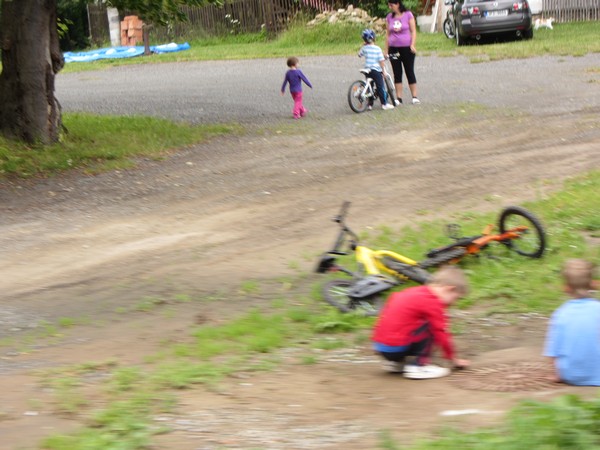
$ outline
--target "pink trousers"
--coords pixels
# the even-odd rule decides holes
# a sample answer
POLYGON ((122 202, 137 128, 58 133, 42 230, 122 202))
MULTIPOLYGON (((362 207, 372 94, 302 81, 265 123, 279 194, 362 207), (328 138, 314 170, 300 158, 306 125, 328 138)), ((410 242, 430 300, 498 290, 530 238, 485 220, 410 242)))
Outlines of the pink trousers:
POLYGON ((306 114, 307 110, 303 105, 302 101, 303 99, 303 93, 301 92, 292 92, 291 95, 294 101, 293 116, 297 119, 304 116, 306 114))

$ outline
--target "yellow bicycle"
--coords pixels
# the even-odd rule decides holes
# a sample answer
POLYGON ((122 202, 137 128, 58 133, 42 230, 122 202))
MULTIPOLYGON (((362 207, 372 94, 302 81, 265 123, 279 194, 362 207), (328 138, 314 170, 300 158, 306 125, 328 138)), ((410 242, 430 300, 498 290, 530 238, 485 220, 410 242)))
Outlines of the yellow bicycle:
POLYGON ((324 299, 330 304, 342 312, 349 312, 357 309, 366 315, 377 315, 385 299, 383 293, 396 286, 408 280, 425 283, 431 274, 419 266, 417 262, 409 258, 389 250, 373 250, 360 244, 358 236, 346 225, 345 220, 351 202, 344 202, 340 213, 332 219, 340 225, 340 231, 336 239, 333 249, 322 255, 316 270, 318 273, 335 272, 339 271, 349 275, 352 279, 336 279, 328 281, 323 288, 324 299), (358 271, 352 271, 337 264, 337 256, 350 254, 342 250, 342 246, 348 241, 349 250, 354 251, 358 267, 358 271))

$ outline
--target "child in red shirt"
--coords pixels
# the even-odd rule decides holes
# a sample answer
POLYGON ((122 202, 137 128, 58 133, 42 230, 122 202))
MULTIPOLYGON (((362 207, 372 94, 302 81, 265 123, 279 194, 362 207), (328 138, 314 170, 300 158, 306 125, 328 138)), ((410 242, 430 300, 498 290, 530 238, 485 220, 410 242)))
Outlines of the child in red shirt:
POLYGON ((404 377, 412 379, 425 379, 441 377, 450 374, 450 369, 428 364, 433 345, 441 347, 444 357, 458 367, 468 367, 469 362, 456 357, 451 335, 448 329, 448 321, 444 310, 468 292, 468 283, 463 271, 454 266, 445 266, 435 273, 428 285, 411 288, 392 294, 381 311, 373 332, 374 349, 389 362, 390 371, 403 371, 404 377), (415 364, 404 364, 407 355, 416 357, 415 364))

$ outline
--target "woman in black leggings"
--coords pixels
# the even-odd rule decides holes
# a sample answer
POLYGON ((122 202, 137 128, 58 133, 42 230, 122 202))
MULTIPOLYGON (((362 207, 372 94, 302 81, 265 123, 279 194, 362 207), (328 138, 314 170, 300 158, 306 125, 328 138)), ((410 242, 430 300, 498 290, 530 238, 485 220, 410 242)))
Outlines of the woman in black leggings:
POLYGON ((411 11, 406 8, 401 0, 391 0, 387 3, 392 12, 386 16, 387 32, 386 46, 385 53, 389 56, 392 66, 396 91, 400 104, 402 101, 402 88, 403 67, 407 78, 412 98, 412 103, 416 104, 420 103, 417 94, 417 82, 414 70, 414 66, 416 50, 416 24, 414 16, 411 11))

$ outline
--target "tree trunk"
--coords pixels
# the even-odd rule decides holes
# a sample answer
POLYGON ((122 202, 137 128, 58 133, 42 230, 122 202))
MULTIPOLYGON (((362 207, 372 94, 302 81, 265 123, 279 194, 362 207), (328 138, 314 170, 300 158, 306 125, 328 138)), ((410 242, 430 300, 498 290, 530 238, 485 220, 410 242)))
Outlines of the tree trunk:
POLYGON ((57 0, 2 0, 0 19, 0 44, 2 52, 2 72, 0 76, 0 132, 7 136, 33 143, 49 144, 57 141, 61 130, 61 107, 54 95, 55 87, 55 75, 64 65, 64 60, 60 50, 57 29, 57 0))
POLYGON ((149 33, 151 26, 146 24, 147 23, 143 23, 142 28, 142 33, 144 49, 144 55, 147 56, 151 55, 149 40, 149 33))

